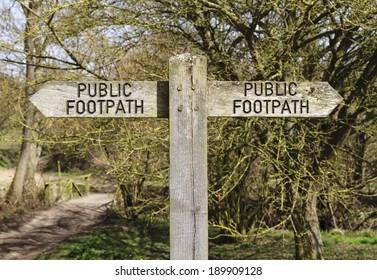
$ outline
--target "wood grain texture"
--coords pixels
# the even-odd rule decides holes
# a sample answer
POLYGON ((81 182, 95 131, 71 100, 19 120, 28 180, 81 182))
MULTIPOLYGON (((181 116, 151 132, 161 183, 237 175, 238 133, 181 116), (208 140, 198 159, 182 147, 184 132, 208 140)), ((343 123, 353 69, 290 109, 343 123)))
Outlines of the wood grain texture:
POLYGON ((47 117, 62 117, 66 118, 99 117, 110 118, 117 117, 161 117, 168 118, 168 81, 116 81, 112 82, 84 81, 76 82, 51 82, 47 83, 35 94, 29 100, 47 117), (98 96, 92 97, 87 94, 83 93, 78 98, 78 87, 79 83, 90 84, 92 87, 91 93, 94 85, 105 84, 109 87, 111 83, 113 87, 113 94, 117 95, 117 88, 118 84, 130 83, 131 87, 126 87, 131 93, 127 98, 126 96, 114 97, 107 96, 101 97, 98 96), (74 102, 69 103, 72 108, 67 108, 67 100, 83 101, 87 106, 89 101, 90 108, 86 108, 85 112, 82 113, 82 107, 83 103, 79 104, 79 112, 74 108, 75 104, 74 102), (124 111, 117 109, 118 101, 123 101, 124 111), (110 107, 106 105, 106 100, 111 100, 110 107), (143 100, 143 113, 140 108, 141 100, 143 100), (140 105, 135 111, 135 104, 140 105), (95 111, 93 106, 97 106, 95 111))
POLYGON ((170 117, 170 176, 169 180, 170 192, 170 242, 171 260, 208 259, 208 213, 207 190, 207 117, 206 86, 207 68, 206 57, 184 54, 170 58, 169 64, 170 117))
MULTIPOLYGON (((258 86, 267 82, 226 81, 208 81, 208 116, 213 117, 326 117, 332 112, 343 99, 327 82, 297 82, 297 87, 295 87, 296 94, 292 96, 288 94, 285 96, 277 96, 273 95, 269 96, 264 95, 258 96, 251 91, 245 96, 244 91, 245 87, 245 83, 258 83, 258 86), (246 114, 242 107, 236 109, 234 113, 234 100, 248 100, 247 106, 258 100, 261 101, 257 103, 258 113, 252 110, 246 114), (277 107, 272 110, 272 103, 267 101, 278 100, 282 106, 277 107), (300 102, 302 101, 304 105, 309 104, 308 112, 305 107, 301 111, 300 102), (291 106, 283 108, 284 101, 287 101, 286 106, 291 106), (294 110, 295 104, 297 111, 294 110), (258 105, 262 105, 261 109, 258 105)), ((268 82, 274 85, 279 84, 280 93, 284 92, 283 87, 289 82, 268 82)), ((236 104, 242 106, 242 101, 236 104)), ((246 106, 246 112, 250 108, 246 106)))
POLYGON ((207 117, 327 117, 343 99, 328 83, 318 82, 296 82, 207 81, 207 57, 188 54, 183 54, 169 58, 169 81, 140 81, 100 82, 96 81, 72 82, 48 82, 29 100, 47 117, 151 117, 170 118, 170 176, 169 180, 170 194, 170 252, 172 260, 191 260, 208 259, 208 225, 207 138, 207 117), (88 91, 80 90, 80 83, 87 85, 88 91), (127 93, 118 85, 127 83, 127 93), (109 90, 98 90, 101 85, 109 90))
MULTIPOLYGON (((327 117, 339 104, 343 99, 327 82, 298 82, 295 95, 276 96, 272 95, 268 96, 264 95, 258 96, 252 93, 244 94, 245 83, 256 83, 260 85, 271 83, 275 86, 279 86, 280 90, 290 82, 260 82, 238 81, 207 81, 208 117, 327 117), (299 106, 301 105, 308 106, 308 108, 299 106)), ((131 86, 132 94, 128 97, 91 97, 85 94, 78 99, 77 92, 78 82, 49 82, 29 99, 46 117, 148 117, 169 118, 169 81, 132 81, 131 86), (68 112, 67 100, 83 101, 86 105, 90 101, 95 101, 97 105, 95 112, 89 112, 94 109, 91 103, 84 113, 80 104, 78 113, 73 102, 69 103, 71 107, 68 112), (106 108, 106 103, 102 103, 102 111, 98 100, 113 100, 115 105, 110 108, 106 108), (117 105, 120 100, 124 101, 125 112, 117 109, 117 105), (135 103, 139 105, 142 99, 144 108, 142 113, 134 107, 135 103), (138 102, 129 104, 127 100, 138 102)), ((120 82, 101 82, 107 85, 111 84, 126 83, 124 80, 120 82)), ((100 82, 83 82, 93 85, 100 82)))

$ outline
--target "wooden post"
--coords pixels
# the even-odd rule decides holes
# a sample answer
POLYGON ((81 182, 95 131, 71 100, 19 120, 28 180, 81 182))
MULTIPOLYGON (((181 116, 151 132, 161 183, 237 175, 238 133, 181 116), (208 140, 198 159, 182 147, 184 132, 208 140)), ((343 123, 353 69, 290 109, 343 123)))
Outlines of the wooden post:
POLYGON ((169 63, 170 139, 170 177, 169 181, 170 189, 170 256, 172 260, 189 260, 208 259, 208 213, 207 190, 207 91, 207 57, 187 54, 170 57, 169 63))
POLYGON ((207 116, 218 117, 324 117, 330 114, 343 99, 328 83, 286 82, 261 81, 257 82, 245 81, 217 81, 207 82, 207 57, 197 55, 183 54, 169 58, 169 81, 119 81, 107 82, 103 81, 55 82, 47 84, 29 99, 47 117, 168 117, 168 110, 170 118, 170 176, 169 180, 170 192, 170 241, 171 259, 175 260, 208 259, 208 221, 207 180, 207 116))

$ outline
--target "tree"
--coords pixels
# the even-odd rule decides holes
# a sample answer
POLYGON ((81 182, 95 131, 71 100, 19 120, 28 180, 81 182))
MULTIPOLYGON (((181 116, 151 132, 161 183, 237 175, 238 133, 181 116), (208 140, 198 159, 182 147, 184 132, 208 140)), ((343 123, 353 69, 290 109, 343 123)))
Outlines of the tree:
MULTIPOLYGON (((376 176, 371 148, 375 143, 377 54, 376 49, 376 7, 371 0, 354 1, 344 0, 313 0, 301 2, 292 0, 240 1, 212 0, 104 1, 96 0, 71 3, 42 1, 45 5, 38 12, 34 10, 35 20, 42 26, 46 40, 39 45, 44 52, 33 54, 37 68, 51 71, 66 70, 66 78, 75 71, 75 75, 104 79, 130 77, 152 79, 166 79, 166 70, 160 63, 165 56, 185 51, 204 54, 209 58, 209 79, 225 80, 327 81, 345 98, 345 103, 336 110, 330 118, 321 120, 273 119, 210 119, 209 140, 210 217, 213 224, 222 230, 222 234, 240 238, 256 236, 274 228, 283 227, 291 229, 295 233, 297 259, 323 258, 320 225, 327 223, 327 228, 343 226, 354 197, 366 196, 366 189, 376 176)), ((118 145, 102 129, 109 124, 109 131, 123 131, 128 125, 121 122, 103 121, 88 127, 97 129, 98 133, 86 130, 75 137, 80 141, 106 144, 108 158, 114 175, 118 177, 125 205, 140 208, 139 201, 149 201, 143 185, 148 179, 155 178, 152 174, 140 174, 154 164, 155 175, 161 179, 163 162, 156 159, 158 153, 147 145, 164 150, 157 142, 166 143, 164 133, 149 142, 124 139, 122 145, 118 145), (124 160, 136 160, 148 158, 152 164, 132 165, 124 160), (134 181, 139 197, 131 197, 134 186, 127 178, 134 181), (126 149, 131 157, 125 158, 120 156, 126 149), (126 179, 120 174, 128 174, 126 179)), ((129 130, 141 131, 137 125, 130 125, 129 130)), ((23 7, 27 7, 24 1, 18 1, 23 7)))
POLYGON ((13 203, 34 203, 38 192, 34 174, 36 169, 41 148, 38 130, 43 129, 40 125, 40 116, 28 99, 35 91, 37 87, 45 81, 57 76, 61 70, 67 71, 64 79, 69 79, 70 71, 75 71, 77 76, 86 74, 104 79, 106 66, 114 53, 109 50, 105 56, 98 50, 98 46, 94 43, 94 35, 100 44, 99 38, 106 39, 100 28, 103 23, 94 21, 101 17, 97 14, 88 20, 88 15, 96 11, 101 5, 100 1, 81 1, 74 3, 65 3, 65 1, 58 1, 54 2, 41 0, 32 0, 28 1, 16 0, 8 6, 4 5, 5 16, 2 28, 5 32, 0 45, 2 54, 1 60, 7 63, 24 66, 25 79, 24 100, 22 114, 23 136, 20 157, 13 181, 7 195, 9 201, 13 203), (22 27, 18 24, 16 17, 23 16, 22 27), (76 20, 85 14, 85 19, 76 20), (96 26, 100 29, 96 35, 96 26), (81 23, 86 21, 86 25, 82 26, 81 23), (86 43, 85 49, 81 46, 86 43))
MULTIPOLYGON (((376 74, 375 46, 376 42, 375 19, 376 8, 371 1, 355 2, 351 1, 244 1, 205 0, 189 1, 159 1, 153 2, 146 1, 125 5, 120 7, 132 13, 138 25, 149 28, 148 35, 166 33, 187 42, 187 48, 209 56, 209 70, 213 78, 237 80, 326 80, 345 97, 345 104, 328 120, 305 120, 301 121, 283 120, 248 120, 214 121, 216 137, 223 134, 227 137, 211 156, 211 193, 214 222, 232 234, 239 232, 242 236, 255 222, 255 218, 266 218, 267 206, 272 202, 281 204, 274 211, 285 215, 284 221, 267 227, 289 224, 296 235, 296 258, 323 258, 317 207, 328 204, 326 200, 331 196, 337 196, 345 202, 341 189, 346 186, 338 183, 344 173, 330 167, 329 162, 338 161, 335 151, 342 150, 346 139, 350 139, 351 133, 358 133, 354 125, 360 122, 365 114, 374 115, 371 110, 376 74), (249 189, 254 184, 248 180, 257 160, 266 164, 267 179, 263 194, 253 198, 249 189), (330 187, 329 182, 337 184, 338 188, 330 187), (225 207, 229 212, 217 213, 225 207), (274 179, 276 186, 269 186, 274 179), (238 136, 230 128, 237 129, 238 136), (263 214, 257 214, 259 208, 263 214), (282 191, 272 192, 278 188, 282 191), (256 133, 248 133, 252 129, 256 133), (272 172, 276 172, 273 179, 272 172)), ((266 220, 259 220, 258 224, 266 226, 266 220)))
MULTIPOLYGON (((36 194, 35 190, 37 183, 35 180, 35 174, 37 162, 40 151, 37 143, 33 142, 33 139, 36 139, 33 132, 39 123, 39 117, 36 111, 29 102, 25 101, 24 114, 23 140, 19 162, 16 171, 15 175, 7 195, 9 200, 14 203, 19 203, 23 199, 28 199, 35 200, 32 196, 36 194)), ((36 53, 36 48, 35 41, 36 37, 35 28, 36 24, 35 15, 29 11, 38 7, 37 3, 30 2, 22 8, 26 19, 24 34, 24 46, 26 70, 25 77, 25 95, 26 99, 34 93, 34 89, 33 85, 35 81, 35 59, 32 55, 36 53)))

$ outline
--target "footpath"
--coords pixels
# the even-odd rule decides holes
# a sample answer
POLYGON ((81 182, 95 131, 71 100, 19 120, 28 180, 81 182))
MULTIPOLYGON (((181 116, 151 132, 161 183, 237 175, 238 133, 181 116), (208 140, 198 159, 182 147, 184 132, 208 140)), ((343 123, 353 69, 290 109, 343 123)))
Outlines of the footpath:
POLYGON ((86 230, 86 229, 99 223, 104 219, 113 199, 113 194, 107 193, 100 193, 96 194, 91 194, 83 197, 60 203, 52 208, 44 211, 36 212, 32 219, 22 225, 16 230, 12 230, 4 232, 0 232, 0 259, 5 260, 10 260, 21 259, 26 260, 33 259, 44 252, 54 248, 61 242, 66 239, 86 230))

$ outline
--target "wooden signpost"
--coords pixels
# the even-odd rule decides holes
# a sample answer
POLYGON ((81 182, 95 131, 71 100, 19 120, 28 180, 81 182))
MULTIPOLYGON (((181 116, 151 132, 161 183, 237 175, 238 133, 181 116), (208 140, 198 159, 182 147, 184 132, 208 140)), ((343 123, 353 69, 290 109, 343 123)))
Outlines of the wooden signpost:
POLYGON ((332 112, 343 99, 327 82, 273 82, 269 81, 263 82, 243 82, 215 81, 208 83, 209 99, 209 116, 228 117, 326 117, 332 112))
POLYGON ((182 53, 169 59, 169 81, 156 82, 150 81, 131 81, 109 82, 88 81, 78 82, 60 82, 48 83, 29 99, 46 117, 169 117, 170 133, 170 176, 169 180, 170 196, 170 251, 171 259, 179 260, 188 259, 208 259, 207 151, 207 117, 221 116, 236 117, 324 117, 329 115, 343 99, 328 83, 318 82, 251 82, 207 81, 207 57, 182 53))
POLYGON ((168 117, 168 82, 144 81, 119 81, 113 82, 83 81, 81 82, 48 82, 38 91, 34 95, 30 97, 30 101, 47 117, 113 117, 168 117))

